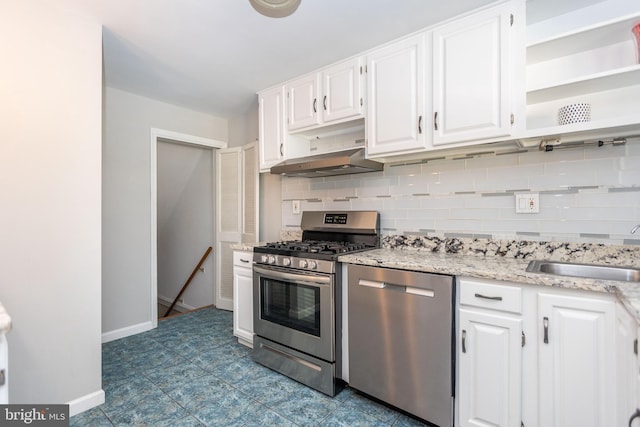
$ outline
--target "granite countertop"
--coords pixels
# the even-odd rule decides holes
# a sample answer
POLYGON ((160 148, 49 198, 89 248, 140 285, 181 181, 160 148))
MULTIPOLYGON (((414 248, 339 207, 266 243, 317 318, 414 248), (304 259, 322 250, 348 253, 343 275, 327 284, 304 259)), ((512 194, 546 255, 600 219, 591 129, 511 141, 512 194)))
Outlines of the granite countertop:
POLYGON ((1 302, 0 304, 0 333, 8 333, 11 329, 12 324, 11 323, 11 318, 7 312, 1 302))
MULTIPOLYGON (((346 263, 417 271, 507 281, 517 283, 601 292, 605 292, 615 294, 633 315, 640 321, 640 284, 634 283, 588 279, 526 272, 525 270, 531 258, 526 259, 502 256, 481 256, 464 253, 451 253, 433 252, 429 250, 397 249, 384 248, 380 249, 339 256, 339 261, 346 263)), ((630 265, 627 258, 621 258, 619 265, 630 265)), ((610 259, 606 264, 615 265, 610 259)), ((585 262, 580 259, 573 262, 585 262)), ((535 259, 550 259, 541 257, 535 259)))
POLYGON ((263 245, 266 243, 262 242, 253 242, 251 243, 237 243, 231 244, 231 249, 237 251, 241 251, 252 252, 254 247, 263 245))

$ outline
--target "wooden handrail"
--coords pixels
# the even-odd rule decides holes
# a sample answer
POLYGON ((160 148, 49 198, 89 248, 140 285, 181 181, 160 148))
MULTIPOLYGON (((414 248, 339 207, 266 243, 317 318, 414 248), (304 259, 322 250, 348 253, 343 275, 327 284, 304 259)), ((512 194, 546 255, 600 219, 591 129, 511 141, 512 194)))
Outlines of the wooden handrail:
POLYGON ((192 280, 212 250, 212 247, 208 247, 208 248, 197 265, 194 269, 189 277, 176 297, 163 317, 167 317, 174 307, 181 296, 190 284, 192 280))

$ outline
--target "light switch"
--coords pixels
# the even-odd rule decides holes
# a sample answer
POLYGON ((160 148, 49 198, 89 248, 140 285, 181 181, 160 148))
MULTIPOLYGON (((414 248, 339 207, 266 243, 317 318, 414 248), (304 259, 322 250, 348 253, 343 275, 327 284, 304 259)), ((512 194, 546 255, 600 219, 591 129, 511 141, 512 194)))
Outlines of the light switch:
POLYGON ((300 200, 293 200, 292 203, 292 213, 295 214, 300 214, 300 200))

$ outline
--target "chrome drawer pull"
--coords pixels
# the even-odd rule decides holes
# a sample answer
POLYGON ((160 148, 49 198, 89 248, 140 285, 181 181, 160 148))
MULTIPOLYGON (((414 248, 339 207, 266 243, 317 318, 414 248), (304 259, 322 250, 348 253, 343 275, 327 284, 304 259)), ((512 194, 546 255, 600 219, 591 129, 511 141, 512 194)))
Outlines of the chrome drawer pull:
POLYGON ((466 330, 462 330, 461 345, 462 343, 462 352, 465 353, 466 353, 466 330))
POLYGON ((475 297, 478 298, 491 300, 498 301, 502 301, 503 298, 500 296, 487 296, 477 293, 475 293, 475 297))

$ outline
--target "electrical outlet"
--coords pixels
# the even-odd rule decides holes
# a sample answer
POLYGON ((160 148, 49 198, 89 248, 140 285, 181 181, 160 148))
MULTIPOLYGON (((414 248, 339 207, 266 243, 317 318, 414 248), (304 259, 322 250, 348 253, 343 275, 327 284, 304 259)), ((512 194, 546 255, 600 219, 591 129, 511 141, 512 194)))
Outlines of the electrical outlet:
POLYGON ((515 213, 539 213, 539 193, 516 193, 515 196, 515 213))
POLYGON ((300 200, 293 200, 292 203, 292 213, 295 214, 300 214, 300 200))

